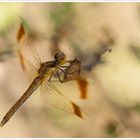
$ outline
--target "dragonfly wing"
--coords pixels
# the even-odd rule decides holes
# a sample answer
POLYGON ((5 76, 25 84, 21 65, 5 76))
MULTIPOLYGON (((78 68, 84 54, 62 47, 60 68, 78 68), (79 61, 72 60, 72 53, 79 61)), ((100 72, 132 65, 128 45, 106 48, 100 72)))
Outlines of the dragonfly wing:
POLYGON ((18 50, 18 54, 21 66, 24 72, 25 72, 31 82, 37 75, 38 69, 40 65, 36 66, 38 65, 34 65, 31 61, 28 61, 30 60, 25 57, 27 56, 25 56, 23 51, 19 49, 18 50))
POLYGON ((35 52, 34 54, 35 50, 35 46, 34 48, 31 48, 28 44, 24 44, 23 46, 23 44, 19 44, 18 47, 18 53, 21 57, 22 54, 22 58, 29 62, 31 63, 29 64, 32 64, 36 69, 40 66, 41 62, 41 61, 37 59, 35 52))
POLYGON ((18 53, 20 52, 22 54, 23 58, 26 58, 26 60, 30 60, 30 61, 34 67, 38 67, 41 63, 41 59, 40 58, 37 50, 36 49, 35 44, 32 44, 34 43, 30 40, 32 39, 29 39, 27 32, 25 29, 23 24, 21 23, 20 27, 17 34, 18 51, 18 53))
POLYGON ((79 106, 74 103, 74 102, 70 100, 66 97, 52 84, 46 80, 42 83, 42 84, 40 88, 41 92, 41 94, 43 98, 46 102, 49 105, 57 109, 62 110, 65 112, 73 114, 83 119, 85 119, 87 116, 79 106))
POLYGON ((41 62, 39 55, 36 49, 33 45, 31 41, 28 39, 27 34, 24 28, 23 24, 21 24, 19 30, 17 34, 17 40, 18 44, 17 51, 20 61, 22 68, 27 75, 28 75, 30 80, 33 80, 36 75, 37 75, 37 71, 40 66, 41 62))

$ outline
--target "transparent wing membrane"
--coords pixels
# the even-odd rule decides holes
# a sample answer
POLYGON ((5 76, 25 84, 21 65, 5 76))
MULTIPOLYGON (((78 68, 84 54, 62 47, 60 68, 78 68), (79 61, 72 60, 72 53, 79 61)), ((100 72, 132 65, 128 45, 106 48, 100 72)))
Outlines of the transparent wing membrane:
POLYGON ((52 84, 46 80, 42 83, 42 84, 40 88, 41 95, 47 104, 57 109, 62 110, 65 112, 73 114, 83 119, 85 119, 87 116, 79 106, 74 103, 74 102, 70 100, 66 97, 52 84))
POLYGON ((34 66, 27 60, 25 58, 21 58, 23 57, 22 54, 18 53, 22 56, 18 56, 20 57, 20 62, 23 70, 26 74, 30 82, 32 82, 34 78, 38 75, 38 69, 34 66))
MULTIPOLYGON (((36 65, 41 64, 41 60, 37 51, 35 47, 35 43, 33 46, 33 41, 32 43, 31 39, 28 38, 28 35, 25 29, 24 28, 23 24, 21 22, 20 27, 17 33, 18 50, 22 52, 23 53, 24 53, 24 57, 27 58, 25 57, 27 54, 27 57, 31 56, 29 57, 33 59, 30 60, 34 59, 34 63, 38 64, 36 65), (23 52, 25 51, 25 53, 23 52)), ((26 59, 29 60, 31 59, 26 59)))
POLYGON ((34 58, 37 64, 41 64, 41 60, 38 52, 34 43, 29 39, 27 39, 27 44, 29 47, 28 46, 28 51, 31 51, 29 52, 33 55, 31 56, 34 56, 34 58), (31 50, 29 50, 29 49, 30 49, 31 50))
POLYGON ((41 64, 41 60, 37 51, 35 47, 32 42, 28 39, 27 33, 26 33, 23 25, 21 23, 21 25, 17 34, 17 38, 18 46, 17 51, 19 58, 22 68, 24 71, 28 76, 30 81, 31 81, 37 76, 37 72, 41 64))

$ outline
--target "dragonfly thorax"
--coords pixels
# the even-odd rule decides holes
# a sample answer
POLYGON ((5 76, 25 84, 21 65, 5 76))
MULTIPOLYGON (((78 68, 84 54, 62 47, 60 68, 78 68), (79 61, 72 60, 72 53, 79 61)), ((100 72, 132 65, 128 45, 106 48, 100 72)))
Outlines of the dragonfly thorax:
POLYGON ((66 62, 66 58, 65 54, 61 52, 57 52, 54 57, 54 60, 52 61, 43 62, 40 67, 38 71, 38 74, 41 76, 47 76, 53 73, 56 69, 57 65, 62 65, 66 62))
POLYGON ((52 61, 46 61, 48 62, 43 62, 40 67, 38 71, 38 74, 43 76, 44 75, 50 74, 51 73, 55 70, 55 66, 56 64, 52 61))

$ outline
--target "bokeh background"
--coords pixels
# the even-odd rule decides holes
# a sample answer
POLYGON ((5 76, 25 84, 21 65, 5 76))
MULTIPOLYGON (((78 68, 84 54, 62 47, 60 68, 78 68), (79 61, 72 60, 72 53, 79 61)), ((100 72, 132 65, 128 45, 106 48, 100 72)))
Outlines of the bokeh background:
POLYGON ((62 84, 56 85, 66 96, 72 99, 85 110, 91 120, 90 122, 82 120, 77 117, 52 108, 47 106, 40 97, 39 91, 34 93, 3 128, 0 128, 0 137, 140 137, 140 53, 140 3, 92 3, 0 3, 0 118, 2 119, 5 114, 8 110, 24 92, 28 88, 29 84, 28 78, 22 69, 17 52, 18 45, 16 38, 19 27, 22 20, 26 26, 30 40, 32 39, 39 52, 42 61, 51 60, 55 51, 62 50, 70 60, 71 59, 78 57, 82 63, 81 75, 85 77, 87 81, 87 99, 80 99, 80 90, 77 81, 72 81, 62 84), (112 49, 111 53, 106 52, 101 55, 101 52, 107 48, 112 49))

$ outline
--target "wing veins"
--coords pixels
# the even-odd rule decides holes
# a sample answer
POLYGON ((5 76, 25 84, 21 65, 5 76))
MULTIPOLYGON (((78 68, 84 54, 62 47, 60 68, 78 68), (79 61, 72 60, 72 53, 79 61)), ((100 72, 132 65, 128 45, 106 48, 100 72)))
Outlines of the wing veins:
POLYGON ((54 101, 55 104, 47 103, 51 106, 52 106, 57 109, 62 110, 65 112, 73 114, 83 119, 83 111, 80 110, 82 109, 78 106, 72 101, 65 96, 52 84, 46 80, 42 83, 44 87, 48 93, 43 93, 45 94, 49 94, 54 97, 51 99, 52 103, 55 99, 55 103, 54 101), (53 92, 49 91, 46 86, 46 83, 48 87, 52 90, 53 90, 53 92))

